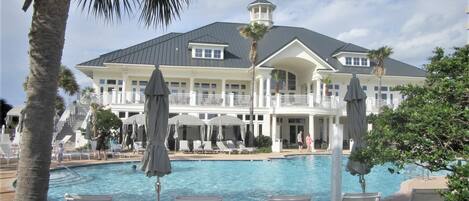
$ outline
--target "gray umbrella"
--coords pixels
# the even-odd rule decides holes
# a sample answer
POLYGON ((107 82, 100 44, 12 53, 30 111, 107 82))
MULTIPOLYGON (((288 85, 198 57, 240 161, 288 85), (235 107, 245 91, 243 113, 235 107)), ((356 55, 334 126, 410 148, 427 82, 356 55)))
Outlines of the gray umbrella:
POLYGON ((171 173, 171 167, 165 143, 167 132, 169 112, 169 104, 168 97, 169 91, 165 83, 164 79, 160 70, 156 69, 153 72, 151 77, 145 90, 145 100, 144 111, 146 118, 145 124, 147 132, 148 142, 142 161, 142 169, 148 177, 157 176, 156 188, 158 201, 160 199, 160 182, 158 178, 171 173))
MULTIPOLYGON (((366 144, 364 140, 364 136, 367 132, 366 111, 366 95, 362 89, 360 85, 359 79, 354 75, 350 82, 349 87, 344 99, 347 103, 346 107, 347 109, 347 123, 345 128, 349 135, 354 141, 352 149, 352 153, 364 148, 366 144)), ((360 183, 362 187, 362 191, 365 192, 365 184, 364 175, 368 174, 371 170, 371 166, 360 162, 349 159, 347 163, 346 169, 353 175, 358 175, 360 183)))

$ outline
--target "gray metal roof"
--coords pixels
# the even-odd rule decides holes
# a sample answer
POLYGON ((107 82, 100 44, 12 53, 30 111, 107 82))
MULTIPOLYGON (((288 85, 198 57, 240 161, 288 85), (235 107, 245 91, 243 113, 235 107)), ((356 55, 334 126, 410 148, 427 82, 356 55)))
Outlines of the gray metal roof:
MULTIPOLYGON (((78 65, 97 66, 102 66, 104 62, 109 63, 147 64, 151 65, 188 66, 247 68, 251 66, 248 57, 250 46, 250 41, 240 36, 238 28, 247 24, 220 22, 216 22, 185 33, 170 33, 125 49, 115 51, 102 55, 98 58, 83 63, 78 65), (225 48, 224 60, 197 59, 192 58, 188 43, 194 41, 210 40, 212 43, 224 42, 229 46, 225 48)), ((324 60, 340 72, 346 73, 371 74, 371 68, 367 67, 350 67, 342 66, 338 60, 332 56, 339 51, 356 52, 367 52, 367 49, 359 46, 343 42, 310 30, 304 28, 283 26, 273 26, 270 30, 258 44, 258 64, 266 59, 289 43, 296 39, 300 41, 324 60)), ((416 76, 421 77, 425 76, 425 71, 414 66, 391 59, 386 60, 387 68, 386 75, 405 76, 416 76)))
POLYGON ((212 36, 208 35, 206 35, 190 40, 189 42, 197 43, 201 43, 218 44, 227 44, 227 43, 216 38, 212 36))

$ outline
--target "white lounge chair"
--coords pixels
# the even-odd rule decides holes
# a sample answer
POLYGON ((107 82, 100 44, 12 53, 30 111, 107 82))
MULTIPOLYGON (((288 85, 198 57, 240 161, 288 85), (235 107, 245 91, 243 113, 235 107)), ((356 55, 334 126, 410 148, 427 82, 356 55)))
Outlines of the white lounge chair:
POLYGON ((17 158, 17 154, 13 153, 10 143, 4 143, 0 144, 0 155, 2 155, 2 158, 5 158, 7 162, 7 167, 9 164, 10 159, 15 158, 17 158))
POLYGON ((4 144, 11 143, 9 134, 0 134, 1 138, 0 136, 0 143, 4 144))
POLYGON ((242 153, 244 151, 248 152, 246 151, 248 150, 241 149, 236 147, 236 146, 232 140, 227 140, 226 143, 228 148, 233 150, 237 152, 238 153, 242 153))
POLYGON ((179 196, 177 197, 176 197, 175 201, 222 201, 223 199, 222 197, 216 196, 179 196))
POLYGON ((444 200, 440 194, 439 194, 438 190, 446 190, 444 189, 412 189, 412 192, 410 201, 442 201, 444 200))
POLYGON ((127 156, 121 152, 122 150, 122 145, 116 143, 111 140, 110 143, 110 151, 113 157, 117 155, 119 157, 125 156, 123 157, 127 156))
POLYGON ((378 192, 379 193, 344 193, 342 197, 342 201, 379 201, 381 196, 382 195, 378 192))
POLYGON ((138 153, 140 152, 144 152, 145 150, 145 149, 142 144, 142 142, 134 142, 134 152, 138 153))
POLYGON ((267 200, 270 201, 311 201, 311 196, 303 196, 285 195, 281 195, 277 196, 272 196, 267 200))
POLYGON ((65 194, 65 196, 64 196, 66 201, 112 201, 112 196, 108 195, 73 195, 65 194))
POLYGON ((179 143, 179 151, 188 152, 190 152, 189 145, 187 140, 180 140, 179 143))
POLYGON ((202 142, 199 140, 194 140, 193 143, 193 152, 203 152, 204 150, 204 148, 202 148, 202 142))
POLYGON ((249 153, 252 153, 256 151, 256 148, 252 147, 247 147, 245 146, 243 141, 238 141, 238 145, 239 149, 244 150, 245 150, 249 153))
POLYGON ((216 144, 219 149, 219 152, 222 152, 230 154, 233 152, 237 151, 238 150, 231 149, 226 146, 223 142, 219 141, 217 141, 216 144))

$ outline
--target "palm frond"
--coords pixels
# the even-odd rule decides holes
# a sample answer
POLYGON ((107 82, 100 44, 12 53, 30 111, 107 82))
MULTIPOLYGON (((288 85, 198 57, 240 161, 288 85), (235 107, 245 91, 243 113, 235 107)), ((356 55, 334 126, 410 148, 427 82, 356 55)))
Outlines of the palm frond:
POLYGON ((113 22, 113 21, 122 19, 123 14, 130 16, 138 11, 139 15, 139 21, 143 23, 148 27, 152 25, 168 26, 175 18, 179 18, 180 12, 184 6, 189 4, 190 0, 78 0, 78 6, 81 7, 82 11, 86 11, 91 14, 97 17, 103 18, 107 21, 113 22))

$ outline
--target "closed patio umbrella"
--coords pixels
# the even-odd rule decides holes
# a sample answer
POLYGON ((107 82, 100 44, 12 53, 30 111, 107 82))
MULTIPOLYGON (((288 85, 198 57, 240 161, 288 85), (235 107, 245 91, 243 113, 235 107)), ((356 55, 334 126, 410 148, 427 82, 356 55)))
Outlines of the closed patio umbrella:
POLYGON ((176 152, 177 149, 177 141, 179 136, 178 135, 179 121, 176 121, 176 122, 174 126, 174 136, 173 134, 174 142, 174 148, 176 152))
POLYGON ((137 138, 137 132, 138 126, 136 121, 134 120, 132 124, 132 130, 131 139, 135 141, 137 138))
POLYGON ((165 139, 167 134, 167 130, 169 113, 169 104, 168 97, 169 91, 165 83, 164 79, 160 70, 156 69, 153 72, 145 91, 145 98, 144 111, 146 118, 145 124, 149 143, 146 148, 142 161, 142 169, 148 177, 157 176, 156 188, 157 194, 157 200, 160 200, 160 191, 161 187, 159 178, 163 176, 171 173, 171 167, 170 162, 165 144, 165 139))
MULTIPOLYGON (((354 141, 352 149, 352 153, 356 152, 366 147, 366 143, 364 140, 364 136, 367 131, 366 112, 366 95, 360 85, 359 79, 354 76, 350 81, 349 88, 344 98, 347 103, 346 107, 347 109, 347 119, 346 130, 351 137, 354 141)), ((351 160, 349 159, 346 166, 346 170, 353 175, 359 175, 359 181, 361 185, 364 194, 366 185, 365 183, 364 176, 370 172, 371 168, 368 164, 365 164, 358 161, 351 160)))

